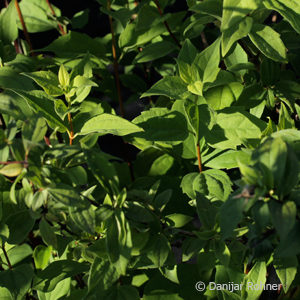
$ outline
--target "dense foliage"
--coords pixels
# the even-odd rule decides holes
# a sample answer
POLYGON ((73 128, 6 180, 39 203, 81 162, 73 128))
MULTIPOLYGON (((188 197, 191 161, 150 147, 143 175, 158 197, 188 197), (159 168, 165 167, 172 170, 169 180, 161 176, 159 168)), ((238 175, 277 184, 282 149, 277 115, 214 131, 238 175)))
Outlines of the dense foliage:
POLYGON ((300 100, 300 2, 296 0, 186 0, 186 9, 178 10, 176 0, 95 0, 102 22, 93 26, 106 26, 110 31, 103 36, 92 37, 82 29, 88 21, 88 10, 79 11, 72 19, 61 16, 61 10, 46 0, 10 0, 0 13, 0 114, 0 299, 37 299, 41 300, 74 299, 146 300, 241 299, 298 299, 300 280, 298 258, 300 254, 299 175, 300 135, 299 130, 300 100), (42 49, 35 49, 31 41, 34 34, 47 32, 54 29, 61 35, 42 49), (227 288, 198 290, 200 281, 206 284, 242 284, 240 289, 231 290, 227 288), (273 291, 261 288, 268 282, 279 286, 273 291), (261 284, 260 288, 250 289, 248 283, 261 284))

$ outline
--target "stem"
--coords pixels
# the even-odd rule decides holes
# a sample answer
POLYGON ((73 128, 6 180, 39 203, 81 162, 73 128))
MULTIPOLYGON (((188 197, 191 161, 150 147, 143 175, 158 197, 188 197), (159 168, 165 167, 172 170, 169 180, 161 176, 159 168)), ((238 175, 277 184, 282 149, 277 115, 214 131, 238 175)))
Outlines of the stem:
POLYGON ((7 262, 7 264, 10 270, 11 269, 13 268, 10 262, 9 258, 5 249, 5 245, 3 242, 2 246, 2 250, 7 262))
MULTIPOLYGON (((163 21, 164 24, 166 28, 170 35, 173 39, 179 48, 181 48, 181 45, 175 36, 170 29, 169 25, 168 25, 167 21, 163 21)), ((158 11, 161 16, 163 16, 163 13, 158 0, 154 0, 155 3, 157 7, 158 11)))
POLYGON ((26 160, 24 161, 8 161, 6 162, 0 161, 0 165, 6 165, 19 163, 20 164, 26 164, 29 162, 26 160))
POLYGON ((70 127, 69 138, 69 144, 72 145, 74 137, 74 133, 72 119, 71 113, 68 113, 68 119, 70 127))
POLYGON ((33 49, 30 39, 25 22, 19 5, 18 0, 15 0, 15 5, 18 15, 19 18, 22 26, 25 37, 26 40, 29 46, 30 52, 31 52, 30 55, 33 55, 32 50, 33 52, 33 49))
MULTIPOLYGON (((117 89, 118 99, 119 103, 120 113, 123 118, 125 117, 125 115, 122 97, 121 92, 120 82, 119 75, 119 68, 117 56, 116 51, 116 43, 114 31, 113 22, 112 18, 109 14, 109 20, 112 37, 112 51, 114 68, 115 80, 117 89)), ((109 12, 111 9, 111 5, 110 0, 108 0, 107 5, 109 12)))
MULTIPOLYGON (((50 2, 48 1, 50 0, 46 0, 46 1, 53 16, 56 17, 56 14, 50 2)), ((62 35, 65 35, 66 33, 62 25, 58 22, 58 26, 62 35)))
POLYGON ((199 142, 198 141, 196 148, 197 148, 197 152, 198 166, 200 174, 202 172, 202 168, 201 155, 199 142))

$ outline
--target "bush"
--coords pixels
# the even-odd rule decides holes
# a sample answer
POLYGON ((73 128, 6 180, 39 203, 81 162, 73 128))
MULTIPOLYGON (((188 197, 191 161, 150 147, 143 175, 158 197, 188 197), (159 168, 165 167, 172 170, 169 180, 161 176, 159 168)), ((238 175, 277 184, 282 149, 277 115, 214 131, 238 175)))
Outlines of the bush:
POLYGON ((99 0, 92 2, 102 20, 98 27, 107 22, 109 30, 101 36, 91 37, 88 31, 89 13, 87 9, 78 12, 71 18, 62 17, 61 10, 46 0, 11 1, 0 13, 1 54, 0 85, 1 140, 0 149, 0 293, 1 299, 109 299, 113 300, 204 299, 297 299, 299 292, 298 258, 300 254, 299 187, 299 158, 300 152, 299 115, 300 3, 290 0, 186 0, 122 1, 99 0), (40 36, 46 37, 55 29, 61 35, 38 50, 35 46, 40 36))

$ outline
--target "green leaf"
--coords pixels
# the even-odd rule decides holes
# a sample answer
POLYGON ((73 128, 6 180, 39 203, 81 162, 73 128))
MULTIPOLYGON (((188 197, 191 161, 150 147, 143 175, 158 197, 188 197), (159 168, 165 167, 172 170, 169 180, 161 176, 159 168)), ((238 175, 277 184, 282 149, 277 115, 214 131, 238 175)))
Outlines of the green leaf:
POLYGON ((147 250, 147 257, 158 267, 162 267, 167 259, 169 254, 171 250, 171 248, 168 240, 164 235, 160 234, 161 235, 156 236, 152 244, 151 248, 147 250))
POLYGON ((160 41, 162 42, 157 42, 149 45, 143 48, 141 52, 139 52, 134 61, 137 63, 142 63, 156 60, 157 59, 165 56, 172 52, 177 48, 174 44, 167 41, 160 41))
POLYGON ((281 258, 286 258, 294 256, 299 254, 300 252, 300 241, 298 237, 299 237, 300 229, 300 223, 296 220, 294 227, 290 230, 288 235, 284 235, 286 236, 281 240, 274 253, 274 256, 283 259, 281 258))
POLYGON ((52 128, 58 127, 59 131, 63 132, 67 131, 67 124, 61 120, 59 116, 56 114, 53 101, 55 100, 51 98, 52 97, 46 95, 45 92, 37 90, 28 92, 23 90, 12 90, 12 91, 26 100, 30 107, 31 107, 37 112, 41 114, 46 120, 52 128))
POLYGON ((5 222, 7 225, 9 229, 9 237, 7 242, 11 244, 18 244, 24 241, 27 237, 27 236, 34 226, 35 220, 31 218, 31 216, 28 210, 21 210, 11 215, 7 218, 5 222))
POLYGON ((108 193, 113 196, 116 192, 118 193, 119 192, 114 189, 118 189, 119 178, 118 178, 116 170, 114 166, 107 158, 104 154, 105 153, 97 151, 93 150, 89 150, 91 151, 86 151, 85 155, 89 168, 92 172, 95 177, 101 185, 106 191, 108 193))
POLYGON ((62 64, 59 69, 58 76, 58 81, 61 87, 65 88, 69 86, 70 80, 70 76, 63 64, 62 64))
POLYGON ((120 117, 111 114, 103 113, 103 114, 95 116, 85 122, 79 134, 84 135, 92 133, 108 134, 112 134, 120 136, 128 135, 129 134, 143 131, 143 129, 136 125, 120 117))
POLYGON ((78 228, 92 235, 96 234, 95 233, 95 213, 92 207, 90 205, 86 207, 69 207, 70 216, 71 218, 78 228))
POLYGON ((219 37, 217 40, 204 50, 200 53, 198 54, 193 62, 198 69, 201 80, 204 83, 209 82, 213 82, 216 78, 220 70, 219 66, 220 58, 220 46, 221 40, 219 37))
POLYGON ((37 269, 44 269, 48 264, 48 262, 51 256, 52 247, 47 247, 42 245, 38 245, 34 250, 33 255, 34 262, 37 269))
POLYGON ((234 24, 234 25, 223 31, 222 36, 222 56, 224 57, 229 51, 236 41, 248 35, 251 30, 253 22, 253 19, 250 17, 246 17, 239 22, 234 24))
POLYGON ((275 61, 286 63, 287 61, 286 54, 286 50, 285 46, 280 38, 280 35, 270 27, 265 25, 257 24, 253 24, 251 31, 249 34, 250 39, 261 52, 266 56, 275 61))
POLYGON ((231 150, 229 150, 216 156, 204 163, 204 165, 211 168, 220 169, 229 169, 236 168, 239 166, 238 162, 241 162, 245 164, 249 164, 250 160, 250 154, 241 150, 237 151, 231 150))
POLYGON ((191 199, 195 199, 196 197, 196 195, 193 187, 193 183, 196 177, 199 176, 199 173, 194 172, 192 173, 186 174, 183 178, 180 185, 182 189, 183 193, 187 194, 191 199))
POLYGON ((55 97, 63 95, 63 91, 60 87, 59 85, 60 83, 56 74, 55 74, 51 71, 47 70, 49 71, 40 71, 29 73, 21 73, 24 75, 32 79, 40 86, 41 86, 48 95, 55 97))
POLYGON ((173 99, 177 99, 184 98, 187 94, 187 87, 183 80, 180 77, 176 76, 167 76, 162 79, 156 83, 147 91, 141 95, 141 98, 150 96, 155 95, 163 95, 173 99))
POLYGON ((257 300, 263 291, 263 287, 266 282, 266 263, 263 261, 259 261, 255 263, 255 264, 251 269, 249 273, 245 277, 243 284, 242 295, 242 299, 257 300))
MULTIPOLYGON (((201 223, 206 230, 208 229, 210 230, 214 228, 216 223, 217 209, 217 208, 208 198, 204 196, 203 189, 200 193, 196 190, 196 201, 197 213, 199 217, 201 223)), ((193 181, 196 182, 197 178, 193 181)))
POLYGON ((102 291, 109 289, 115 282, 119 278, 119 274, 114 266, 107 260, 103 260, 97 257, 96 257, 93 262, 91 266, 88 281, 88 291, 89 291, 88 295, 93 293, 95 290, 102 291))
POLYGON ((0 169, 0 174, 1 174, 8 177, 15 177, 19 175, 22 171, 24 167, 23 164, 19 163, 11 163, 6 165, 0 169))
POLYGON ((222 10, 223 4, 221 0, 205 0, 200 3, 198 3, 190 8, 192 9, 190 10, 198 12, 202 14, 207 14, 221 20, 222 16, 222 10))
POLYGON ((67 185, 63 184, 59 184, 56 188, 49 188, 47 189, 52 198, 61 203, 67 206, 72 206, 78 204, 80 201, 80 196, 79 196, 77 191, 71 187, 67 185))
POLYGON ((170 225, 168 225, 175 228, 179 228, 184 226, 190 222, 193 218, 193 217, 186 215, 178 213, 176 213, 168 215, 165 217, 167 221, 170 225))
POLYGON ((288 291, 297 273, 298 260, 296 256, 291 256, 293 257, 278 258, 274 258, 274 262, 273 262, 276 273, 282 284, 283 289, 286 294, 288 291))
MULTIPOLYGON (((20 1, 20 9, 22 13, 28 32, 32 33, 45 31, 53 29, 56 29, 57 25, 57 21, 47 16, 52 15, 52 13, 46 1, 32 0, 20 1)), ((55 15, 59 17, 61 14, 59 9, 53 5, 51 5, 55 13, 55 15)), ((23 28, 18 18, 17 21, 18 27, 22 30, 23 28)))
POLYGON ((202 172, 194 179, 193 183, 193 187, 196 192, 198 192, 202 193, 202 191, 207 191, 209 196, 217 198, 217 200, 225 201, 228 197, 231 192, 231 187, 232 183, 231 183, 230 179, 226 173, 220 170, 212 169, 208 170, 206 170, 202 172))
POLYGON ((189 39, 187 39, 182 46, 182 47, 178 55, 178 60, 179 60, 191 66, 197 54, 197 50, 193 44, 191 43, 189 39))
POLYGON ((142 112, 139 116, 135 118, 132 122, 142 128, 145 131, 142 133, 138 133, 133 136, 145 139, 149 141, 174 142, 179 142, 185 139, 188 135, 187 128, 187 124, 185 119, 183 115, 176 111, 171 111, 165 108, 153 108, 149 110, 142 112))
POLYGON ((231 82, 230 84, 213 87, 207 90, 204 94, 204 96, 209 106, 215 110, 220 110, 231 106, 238 99, 241 94, 243 90, 243 85, 237 82, 231 82))
POLYGON ((59 57, 63 57, 67 58, 85 54, 88 52, 98 57, 103 57, 105 52, 103 44, 101 43, 99 39, 93 39, 87 35, 82 33, 77 32, 69 31, 69 33, 65 35, 61 36, 46 47, 39 50, 44 51, 48 51, 53 52, 59 57))
POLYGON ((0 19, 0 38, 4 43, 9 44, 16 40, 18 36, 18 28, 16 23, 17 19, 17 14, 14 1, 11 1, 8 6, 5 10, 4 12, 1 12, 0 19))
POLYGON ((34 279, 33 284, 34 289, 41 290, 39 291, 49 292, 53 290, 59 282, 66 278, 71 277, 80 273, 88 271, 89 267, 87 263, 81 263, 71 260, 59 260, 53 262, 47 266, 44 270, 38 271, 34 279))
POLYGON ((54 232, 54 228, 50 226, 50 224, 43 218, 42 218, 39 224, 39 228, 41 236, 45 244, 49 246, 53 246, 54 249, 57 249, 58 245, 57 237, 55 233, 54 232))
POLYGON ((120 275, 124 275, 126 272, 127 265, 129 261, 131 253, 132 244, 131 235, 129 224, 125 218, 123 211, 117 209, 112 217, 106 221, 107 228, 106 239, 106 244, 107 250, 109 257, 110 262, 115 265, 120 275))
POLYGON ((223 266, 227 266, 228 267, 230 261, 230 257, 231 255, 229 250, 225 242, 221 241, 215 241, 214 246, 215 253, 216 257, 220 262, 223 266))
POLYGON ((282 101, 281 103, 279 114, 278 127, 279 130, 285 129, 288 129, 295 128, 295 123, 291 116, 290 115, 287 109, 285 104, 282 101))
POLYGON ((297 208, 294 202, 290 201, 286 202, 282 205, 274 201, 270 202, 269 201, 269 206, 271 214, 271 218, 275 228, 279 235, 282 240, 286 237, 293 228, 296 222, 297 208))
POLYGON ((220 211, 220 220, 221 236, 223 240, 233 236, 233 231, 241 220, 243 215, 243 211, 245 204, 245 199, 241 197, 237 198, 236 199, 233 195, 221 206, 220 211), (230 218, 228 218, 228 215, 230 215, 230 218))
POLYGON ((212 129, 210 133, 206 133, 205 137, 206 137, 208 143, 214 147, 219 149, 223 149, 234 148, 238 145, 242 144, 247 139, 260 139, 262 132, 266 126, 265 122, 264 122, 245 111, 241 111, 238 107, 233 107, 229 108, 226 108, 220 111, 217 116, 216 125, 212 129))
POLYGON ((7 288, 13 297, 13 299, 20 300, 22 299, 29 290, 31 286, 31 282, 34 274, 32 266, 28 264, 23 264, 19 266, 18 266, 11 270, 6 270, 1 272, 0 275, 0 286, 7 288))
POLYGON ((300 23, 299 19, 300 13, 300 4, 298 1, 292 0, 264 0, 263 3, 268 9, 277 11, 278 12, 288 21, 295 30, 296 31, 300 34, 300 23))
POLYGON ((223 11, 222 18, 221 31, 223 32, 233 26, 242 21, 244 17, 252 11, 258 8, 257 1, 255 0, 249 0, 245 2, 246 1, 240 0, 224 0, 223 5, 223 11))

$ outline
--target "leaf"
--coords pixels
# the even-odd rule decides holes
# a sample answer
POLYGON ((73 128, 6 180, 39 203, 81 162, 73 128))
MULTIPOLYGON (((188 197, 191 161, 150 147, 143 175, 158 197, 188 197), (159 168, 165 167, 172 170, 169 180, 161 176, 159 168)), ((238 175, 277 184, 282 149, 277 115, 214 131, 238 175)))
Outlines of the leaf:
POLYGON ((244 279, 242 293, 242 299, 253 300, 257 300, 263 291, 263 287, 266 282, 266 263, 263 261, 259 261, 255 263, 255 264, 251 269, 250 271, 244 279), (254 286, 257 285, 259 286, 254 286))
POLYGON ((49 246, 53 246, 54 250, 58 248, 58 243, 56 234, 54 232, 54 228, 50 226, 48 222, 43 218, 42 218, 39 224, 39 228, 41 236, 45 244, 49 246))
POLYGON ((222 55, 224 58, 234 44, 235 42, 244 37, 248 35, 252 27, 253 21, 254 20, 250 17, 245 17, 244 19, 225 30, 223 31, 222 36, 222 55))
POLYGON ((281 102, 279 114, 278 127, 279 130, 286 129, 290 129, 295 128, 295 123, 291 116, 290 115, 284 103, 282 102, 281 102))
POLYGON ((142 114, 135 118, 132 122, 142 128, 145 132, 135 134, 134 136, 145 139, 149 141, 176 142, 184 140, 188 136, 187 128, 187 124, 185 119, 183 115, 176 111, 171 111, 165 108, 153 108, 149 110, 142 112, 142 114))
POLYGON ((147 91, 141 95, 141 98, 150 96, 155 95, 163 95, 173 99, 177 99, 184 98, 187 93, 187 87, 183 80, 180 77, 176 76, 165 76, 165 77, 156 83, 147 91))
POLYGON ((171 249, 168 239, 163 235, 161 234, 157 236, 156 236, 154 240, 150 249, 148 249, 147 253, 147 257, 158 267, 162 267, 167 259, 171 249))
POLYGON ((88 291, 89 291, 88 295, 93 293, 96 289, 97 290, 103 291, 109 289, 115 282, 119 278, 119 274, 116 269, 108 260, 104 260, 97 257, 96 257, 93 262, 90 269, 88 281, 88 291))
MULTIPOLYGON (((32 266, 28 264, 23 264, 18 266, 11 270, 6 270, 1 272, 0 275, 0 286, 7 288, 10 292, 13 297, 13 299, 22 299, 31 287, 31 282, 34 274, 32 266)), ((1 295, 2 297, 2 292, 1 295)))
POLYGON ((43 116, 52 128, 58 127, 59 131, 63 132, 67 131, 67 124, 61 120, 59 116, 56 113, 54 107, 53 99, 49 96, 48 96, 42 91, 37 90, 28 92, 23 90, 12 90, 12 91, 26 100, 30 107, 32 107, 32 108, 43 116))
POLYGON ((27 236, 32 229, 35 223, 35 221, 31 216, 28 210, 22 210, 9 215, 5 222, 7 225, 9 229, 9 237, 7 241, 8 243, 13 244, 18 244, 24 241, 27 237, 27 236))
POLYGON ((92 235, 96 234, 95 233, 95 213, 92 207, 90 206, 86 206, 88 207, 69 207, 70 216, 71 218, 78 228, 92 235))
POLYGON ((279 204, 277 202, 271 201, 273 202, 269 202, 269 207, 270 209, 272 222, 282 241, 285 238, 293 228, 296 222, 297 208, 294 202, 290 201, 285 202, 283 205, 279 204))
POLYGON ((300 34, 300 23, 299 19, 300 13, 300 4, 298 1, 292 0, 264 0, 263 3, 268 9, 277 11, 278 12, 286 19, 295 30, 296 31, 300 34))
POLYGON ((286 63, 287 61, 286 54, 286 50, 285 46, 280 38, 280 35, 270 27, 265 25, 257 24, 253 24, 251 31, 249 34, 250 39, 261 52, 266 56, 275 61, 286 63))
POLYGON ((40 71, 29 73, 21 73, 24 75, 32 79, 40 86, 41 86, 48 95, 55 97, 63 95, 63 91, 60 87, 60 84, 57 75, 53 73, 54 72, 47 70, 49 71, 40 71))
POLYGON ((79 196, 77 191, 71 187, 65 184, 58 184, 57 187, 53 188, 47 188, 48 191, 52 198, 61 203, 67 206, 76 206, 80 201, 80 196, 79 196))
MULTIPOLYGON (((48 31, 46 30, 56 29, 57 25, 57 21, 50 18, 47 16, 52 14, 50 9, 46 2, 41 1, 37 0, 28 0, 20 2, 20 9, 22 13, 27 30, 31 33, 37 32, 48 31)), ((55 13, 55 15, 59 17, 61 14, 59 9, 53 5, 51 5, 55 13)), ((18 18, 17 21, 18 27, 22 30, 23 28, 18 18)))
POLYGON ((136 125, 120 117, 110 114, 104 113, 93 117, 84 123, 83 127, 81 128, 80 135, 84 135, 92 133, 111 134, 122 136, 134 133, 143 131, 143 129, 136 125))
POLYGON ((186 39, 178 55, 178 60, 179 60, 189 65, 191 65, 193 62, 197 54, 197 50, 193 44, 191 43, 189 39, 186 39))
POLYGON ((221 20, 222 16, 222 10, 223 4, 221 0, 205 0, 200 3, 198 3, 190 8, 192 9, 190 10, 198 12, 202 14, 207 14, 221 20))
POLYGON ((220 111, 217 116, 216 125, 212 129, 210 133, 206 133, 205 137, 206 137, 208 143, 214 147, 219 149, 223 149, 234 148, 238 145, 242 144, 246 139, 260 139, 262 132, 266 126, 265 122, 251 115, 251 114, 236 107, 232 107, 230 108, 226 108, 220 111))
POLYGON ((156 60, 157 59, 165 56, 172 52, 177 48, 174 44, 167 41, 162 41, 160 42, 156 42, 144 47, 141 52, 138 53, 134 60, 134 62, 138 63, 142 63, 156 60))
POLYGON ((188 195, 191 199, 195 199, 196 197, 196 195, 193 187, 193 183, 196 177, 199 176, 199 173, 194 172, 192 173, 186 174, 183 178, 181 182, 181 183, 180 187, 182 188, 182 192, 188 195))
POLYGON ((68 278, 80 273, 86 272, 89 268, 87 263, 80 263, 76 261, 70 260, 59 260, 51 263, 42 271, 38 271, 34 279, 33 284, 34 289, 41 290, 39 291, 49 292, 53 290, 59 282, 66 278, 68 278))
POLYGON ((217 40, 204 50, 196 56, 195 61, 194 59, 193 64, 198 68, 201 80, 204 83, 209 82, 213 82, 216 78, 220 70, 219 66, 220 58, 220 46, 221 40, 219 37, 217 40))
POLYGON ((204 96, 209 106, 215 110, 220 110, 229 107, 235 102, 237 101, 243 90, 243 85, 237 82, 232 82, 228 84, 210 88, 204 94, 204 96))
POLYGON ((168 215, 165 217, 169 224, 170 224, 169 226, 176 228, 180 228, 184 226, 190 222, 193 218, 193 217, 186 215, 178 213, 176 213, 168 215))
POLYGON ((44 48, 38 51, 48 51, 53 52, 59 57, 63 57, 68 58, 76 56, 81 54, 85 54, 88 52, 98 57, 104 57, 105 50, 103 45, 99 39, 93 39, 87 35, 82 33, 70 31, 65 35, 61 36, 58 39, 54 40, 51 44, 44 48))
POLYGON ((5 10, 4 12, 1 12, 0 19, 0 38, 5 44, 9 44, 16 40, 18 36, 18 28, 16 23, 17 17, 17 13, 15 7, 15 5, 13 1, 10 2, 8 6, 5 10))
POLYGON ((19 175, 22 171, 24 167, 23 164, 19 163, 11 163, 6 165, 0 169, 0 174, 1 174, 8 177, 15 177, 19 175))
POLYGON ((299 254, 300 252, 300 241, 298 237, 299 237, 300 229, 300 223, 296 220, 294 227, 290 230, 288 235, 287 235, 281 240, 279 244, 275 250, 274 255, 276 257, 282 258, 286 258, 294 256, 299 254))
POLYGON ((222 18, 221 31, 223 32, 231 27, 232 27, 243 20, 245 16, 254 10, 258 8, 257 1, 253 0, 249 0, 246 2, 242 0, 224 0, 223 5, 223 11, 222 18))
POLYGON ((220 220, 221 236, 223 240, 233 236, 233 231, 241 220, 243 215, 243 210, 245 206, 245 199, 243 198, 236 198, 232 196, 229 199, 223 203, 220 209, 220 220), (230 215, 230 218, 228 218, 228 215, 230 215))
POLYGON ((65 88, 69 86, 70 80, 70 76, 63 64, 62 63, 59 69, 58 76, 58 81, 61 87, 65 88))
POLYGON ((241 150, 237 151, 231 150, 229 150, 216 156, 204 163, 204 165, 210 168, 221 169, 229 169, 236 168, 239 166, 238 162, 241 162, 245 164, 249 164, 250 160, 250 154, 241 150))
POLYGON ((42 245, 38 245, 39 246, 35 247, 33 254, 33 257, 36 269, 43 269, 46 267, 51 256, 52 247, 46 247, 42 245))
POLYGON ((287 293, 297 273, 298 260, 296 256, 291 256, 293 257, 279 258, 274 258, 274 262, 273 262, 276 273, 281 282, 284 292, 287 293))
POLYGON ((120 275, 125 275, 127 266, 131 255, 132 242, 131 237, 131 233, 129 225, 122 210, 117 209, 114 215, 106 221, 107 230, 106 237, 106 243, 107 251, 109 258, 110 262, 115 265, 120 275))

